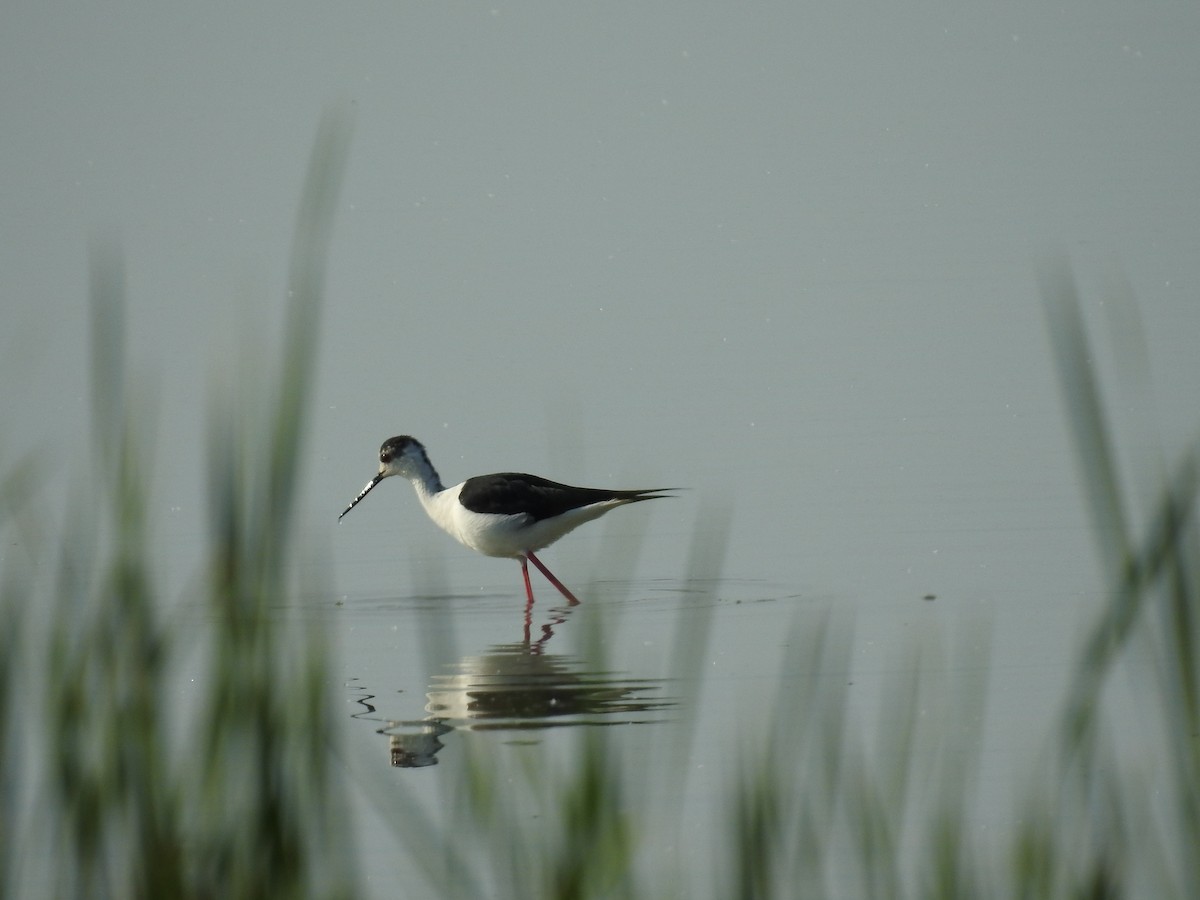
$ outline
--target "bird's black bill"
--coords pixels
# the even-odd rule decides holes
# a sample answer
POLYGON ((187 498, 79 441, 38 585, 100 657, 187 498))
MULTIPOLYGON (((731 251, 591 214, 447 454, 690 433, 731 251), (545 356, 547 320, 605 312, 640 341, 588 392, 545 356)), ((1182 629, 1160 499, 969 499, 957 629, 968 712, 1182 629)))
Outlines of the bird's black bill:
POLYGON ((384 477, 382 473, 375 476, 339 516, 339 521, 365 497, 384 477))

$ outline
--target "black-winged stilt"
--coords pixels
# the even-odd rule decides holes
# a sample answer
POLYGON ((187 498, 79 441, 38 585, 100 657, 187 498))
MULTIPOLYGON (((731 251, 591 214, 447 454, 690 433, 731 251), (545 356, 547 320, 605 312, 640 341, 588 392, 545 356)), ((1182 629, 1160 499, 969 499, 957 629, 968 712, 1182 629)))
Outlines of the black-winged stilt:
POLYGON ((580 602, 534 554, 582 524, 595 519, 618 506, 666 496, 671 489, 626 490, 574 487, 529 474, 501 473, 473 477, 445 489, 422 444, 406 434, 387 439, 379 449, 380 470, 341 514, 339 521, 386 477, 401 475, 412 483, 423 508, 434 522, 462 544, 488 556, 520 559, 528 603, 534 603, 527 563, 532 562, 572 605, 580 602))

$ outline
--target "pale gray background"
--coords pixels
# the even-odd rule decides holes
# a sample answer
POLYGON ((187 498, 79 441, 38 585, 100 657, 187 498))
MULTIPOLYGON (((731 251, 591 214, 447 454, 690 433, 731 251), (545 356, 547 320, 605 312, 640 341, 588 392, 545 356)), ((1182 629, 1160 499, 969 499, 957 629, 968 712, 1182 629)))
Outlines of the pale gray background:
MULTIPOLYGON (((516 637, 517 566, 473 557, 432 531, 404 485, 385 484, 334 532, 334 518, 372 473, 380 440, 398 432, 423 438, 448 484, 482 471, 519 469, 586 484, 689 486, 683 500, 612 517, 610 536, 644 541, 637 570, 645 585, 680 575, 695 517, 710 498, 733 498, 734 523, 724 596, 779 601, 753 613, 724 612, 715 659, 728 674, 768 673, 794 611, 825 602, 855 612, 863 675, 884 667, 917 621, 947 624, 983 611, 994 627, 990 751, 1002 778, 1036 747, 1100 587, 1033 275, 1037 255, 1061 250, 1072 258, 1103 351, 1105 285, 1121 272, 1137 294, 1153 363, 1154 418, 1174 448, 1195 433, 1200 382, 1200 8, 1193 3, 777 4, 608 3, 9 4, 0 27, 0 277, 4 460, 36 448, 52 472, 83 478, 87 453, 87 238, 98 230, 119 235, 128 263, 132 365, 157 401, 154 512, 164 582, 184 584, 204 541, 203 440, 208 384, 227 380, 244 350, 274 349, 294 213, 317 119, 332 104, 353 109, 354 133, 331 257, 301 527, 307 541, 330 547, 346 676, 414 693, 400 714, 418 718, 427 673, 413 653, 405 604, 421 559, 442 565, 468 649, 516 637), (471 594, 497 599, 489 631, 469 614, 471 594)), ((599 527, 545 555, 568 583, 602 571, 599 527)), ((763 702, 730 682, 714 729, 763 702)), ((640 675, 662 652, 633 641, 618 661, 640 675)))

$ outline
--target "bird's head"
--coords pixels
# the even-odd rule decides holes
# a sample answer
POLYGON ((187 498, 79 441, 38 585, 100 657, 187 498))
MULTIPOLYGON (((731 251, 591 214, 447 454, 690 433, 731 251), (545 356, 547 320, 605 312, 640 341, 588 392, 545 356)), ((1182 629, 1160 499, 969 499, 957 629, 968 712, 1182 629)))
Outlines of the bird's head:
POLYGON ((379 469, 377 474, 364 488, 339 517, 339 521, 352 509, 377 485, 385 478, 398 475, 410 479, 420 476, 423 472, 432 471, 425 449, 421 443, 411 436, 402 435, 390 438, 382 444, 379 453, 379 469))
POLYGON ((390 438, 382 444, 379 453, 380 465, 377 480, 397 475, 407 478, 411 478, 430 465, 425 449, 421 443, 411 436, 402 435, 390 438))

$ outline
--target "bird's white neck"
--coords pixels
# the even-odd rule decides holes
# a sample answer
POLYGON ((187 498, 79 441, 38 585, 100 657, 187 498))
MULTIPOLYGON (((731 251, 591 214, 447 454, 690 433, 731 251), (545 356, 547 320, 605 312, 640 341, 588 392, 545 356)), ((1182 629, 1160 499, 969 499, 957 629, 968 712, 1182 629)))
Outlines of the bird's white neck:
POLYGON ((404 474, 412 483, 423 503, 429 498, 441 492, 445 489, 437 472, 430 461, 424 447, 417 445, 417 452, 407 454, 406 464, 404 474))
POLYGON ((460 541, 465 542, 455 514, 461 509, 457 500, 458 490, 445 490, 438 474, 429 461, 422 446, 419 453, 410 456, 405 474, 412 484, 422 506, 433 521, 444 530, 460 541))

